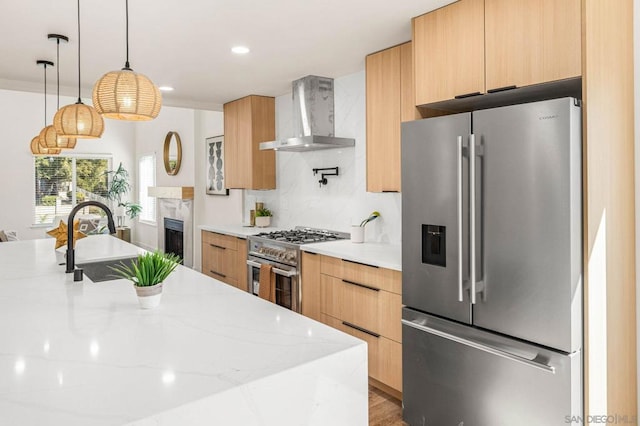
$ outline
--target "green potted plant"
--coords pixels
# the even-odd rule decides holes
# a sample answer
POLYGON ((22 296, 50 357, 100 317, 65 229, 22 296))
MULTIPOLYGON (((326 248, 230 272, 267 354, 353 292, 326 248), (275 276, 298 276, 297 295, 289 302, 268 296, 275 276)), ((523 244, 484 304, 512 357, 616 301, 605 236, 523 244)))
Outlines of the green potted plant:
POLYGON ((132 281, 137 294, 140 306, 144 309, 150 309, 158 306, 162 295, 162 288, 164 280, 173 272, 180 262, 180 258, 174 254, 164 254, 156 251, 146 253, 138 256, 138 258, 129 265, 126 265, 122 262, 118 265, 110 267, 116 276, 132 281))
POLYGON ((132 220, 138 216, 142 209, 140 205, 136 203, 125 201, 123 202, 122 198, 131 190, 128 171, 123 166, 121 162, 117 169, 105 172, 105 175, 108 177, 109 183, 106 195, 106 198, 112 202, 115 206, 114 213, 117 219, 117 226, 124 229, 124 216, 126 215, 132 220))
POLYGON ((257 209, 255 213, 255 223, 257 227, 266 227, 270 226, 270 221, 272 216, 272 212, 267 208, 262 207, 264 208, 257 209))

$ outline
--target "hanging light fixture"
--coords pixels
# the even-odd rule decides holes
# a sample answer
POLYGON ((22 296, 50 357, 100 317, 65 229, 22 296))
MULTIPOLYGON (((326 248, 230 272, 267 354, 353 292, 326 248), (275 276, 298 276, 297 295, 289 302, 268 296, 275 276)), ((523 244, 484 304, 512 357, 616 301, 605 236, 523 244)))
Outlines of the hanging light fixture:
MULTIPOLYGON (((31 140, 30 147, 31 151, 33 155, 57 155, 62 151, 58 148, 50 148, 42 147, 39 142, 40 136, 38 135, 31 140)), ((54 66, 53 62, 45 60, 36 60, 37 65, 42 65, 44 68, 44 123, 46 128, 46 121, 47 116, 46 109, 47 94, 46 83, 47 81, 46 76, 46 72, 47 66, 54 66)))
POLYGON ((68 105, 58 110, 55 115, 53 124, 57 134, 61 136, 76 138, 87 138, 89 139, 101 137, 104 130, 104 120, 92 106, 84 104, 81 99, 81 77, 80 54, 81 50, 80 37, 80 0, 77 1, 78 15, 78 101, 74 104, 68 105))
MULTIPOLYGON (((39 136, 39 143, 42 148, 52 148, 71 149, 75 148, 76 142, 76 138, 67 137, 58 135, 53 125, 49 125, 42 129, 39 136)), ((48 34, 48 39, 55 39, 57 44, 57 51, 56 62, 58 65, 56 69, 57 73, 57 110, 59 110, 60 84, 59 80, 60 70, 59 51, 60 41, 68 42, 68 37, 57 34, 48 34)))
POLYGON ((125 0, 126 10, 126 59, 124 69, 117 71, 112 71, 105 74, 94 85, 92 98, 94 106, 99 113, 108 118, 121 120, 144 121, 155 119, 161 110, 162 98, 160 91, 150 79, 144 75, 135 72, 130 68, 129 59, 129 35, 128 0, 125 0))

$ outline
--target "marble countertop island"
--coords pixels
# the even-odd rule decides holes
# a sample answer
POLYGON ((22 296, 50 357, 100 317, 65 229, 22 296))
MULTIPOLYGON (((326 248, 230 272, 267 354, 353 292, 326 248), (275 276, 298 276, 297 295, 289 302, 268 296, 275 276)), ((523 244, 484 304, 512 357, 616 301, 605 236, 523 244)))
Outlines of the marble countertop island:
MULTIPOLYGON (((56 261, 53 239, 0 243, 0 424, 15 425, 303 425, 367 425, 367 355, 365 343, 331 328, 181 266, 166 280, 160 308, 140 310, 131 282, 122 280, 93 283, 85 276, 84 282, 75 282, 56 261)), ((140 251, 136 247, 106 235, 80 239, 76 246, 77 262, 130 256, 140 251)))

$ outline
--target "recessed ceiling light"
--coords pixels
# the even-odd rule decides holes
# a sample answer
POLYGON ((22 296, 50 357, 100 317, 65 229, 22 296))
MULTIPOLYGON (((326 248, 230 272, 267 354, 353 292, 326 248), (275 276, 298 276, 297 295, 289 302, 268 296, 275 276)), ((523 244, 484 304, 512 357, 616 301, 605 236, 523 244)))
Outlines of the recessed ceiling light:
POLYGON ((173 91, 174 89, 173 87, 167 86, 161 86, 160 85, 159 90, 167 92, 173 91))
POLYGON ((248 47, 242 46, 234 46, 236 47, 232 47, 231 51, 236 54, 246 54, 250 52, 250 50, 248 47))

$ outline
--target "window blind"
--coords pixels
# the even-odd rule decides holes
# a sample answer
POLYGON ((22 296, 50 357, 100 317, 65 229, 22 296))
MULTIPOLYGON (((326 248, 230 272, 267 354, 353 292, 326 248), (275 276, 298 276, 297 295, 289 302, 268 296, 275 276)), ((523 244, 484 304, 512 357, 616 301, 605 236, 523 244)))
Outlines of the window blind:
POLYGON ((62 156, 48 156, 34 157, 34 211, 33 224, 50 224, 57 218, 67 217, 77 203, 87 200, 94 200, 106 202, 107 177, 105 173, 110 167, 110 158, 104 158, 62 156))

